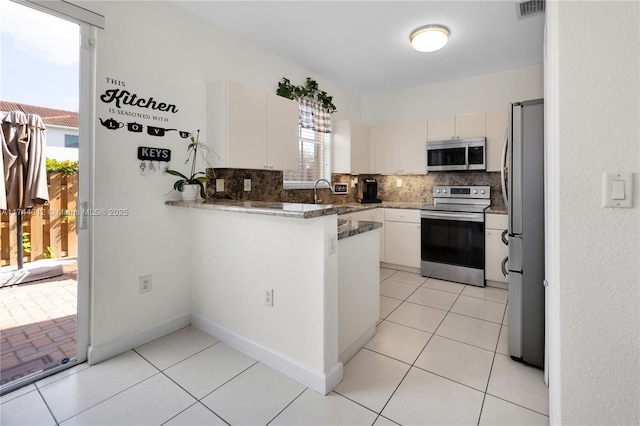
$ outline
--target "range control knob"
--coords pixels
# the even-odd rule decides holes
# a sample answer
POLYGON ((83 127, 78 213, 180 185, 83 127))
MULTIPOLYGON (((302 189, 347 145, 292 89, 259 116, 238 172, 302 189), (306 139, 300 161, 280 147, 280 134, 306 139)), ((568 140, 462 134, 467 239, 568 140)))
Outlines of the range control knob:
POLYGON ((443 193, 447 194, 446 193, 448 192, 447 189, 443 189, 443 193))
POLYGON ((473 194, 477 194, 478 193, 477 189, 474 189, 473 192, 473 194))
POLYGON ((481 190, 481 194, 485 194, 487 192, 484 190, 485 189, 481 190))

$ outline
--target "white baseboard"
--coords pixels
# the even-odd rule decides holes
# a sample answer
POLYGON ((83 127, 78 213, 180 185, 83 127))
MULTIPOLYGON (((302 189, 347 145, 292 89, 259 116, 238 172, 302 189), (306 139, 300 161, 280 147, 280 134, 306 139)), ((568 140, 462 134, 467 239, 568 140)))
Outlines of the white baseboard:
POLYGON ((508 289, 508 284, 506 283, 489 280, 486 280, 485 282, 487 287, 492 287, 504 289, 508 289))
POLYGON ((401 265, 392 264, 384 262, 380 262, 380 266, 386 268, 395 269, 407 272, 418 273, 416 274, 421 274, 421 269, 419 268, 410 267, 401 265))
POLYGON ((88 349, 88 355, 87 360, 90 366, 106 360, 123 353, 187 326, 190 324, 190 315, 186 313, 159 324, 137 333, 124 336, 103 344, 96 346, 90 345, 88 349))
POLYGON ((339 360, 342 364, 346 364, 369 340, 375 336, 376 332, 376 325, 375 323, 367 330, 347 348, 339 355, 339 360))
POLYGON ((329 372, 325 373, 310 368, 290 359, 285 356, 222 327, 215 323, 191 313, 191 325, 218 339, 237 350, 257 360, 316 391, 324 395, 328 394, 343 379, 343 363, 338 362, 329 372))

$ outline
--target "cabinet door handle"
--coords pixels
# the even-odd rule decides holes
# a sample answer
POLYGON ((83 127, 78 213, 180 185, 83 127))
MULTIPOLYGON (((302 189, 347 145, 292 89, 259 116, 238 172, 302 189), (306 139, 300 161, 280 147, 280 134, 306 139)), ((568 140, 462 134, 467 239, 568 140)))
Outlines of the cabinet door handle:
POLYGON ((501 263, 501 267, 502 273, 506 279, 508 276, 508 272, 506 269, 506 264, 508 261, 508 256, 504 258, 501 263))
POLYGON ((508 245, 508 238, 507 240, 506 235, 508 231, 509 230, 504 230, 501 235, 502 242, 506 245, 508 245))

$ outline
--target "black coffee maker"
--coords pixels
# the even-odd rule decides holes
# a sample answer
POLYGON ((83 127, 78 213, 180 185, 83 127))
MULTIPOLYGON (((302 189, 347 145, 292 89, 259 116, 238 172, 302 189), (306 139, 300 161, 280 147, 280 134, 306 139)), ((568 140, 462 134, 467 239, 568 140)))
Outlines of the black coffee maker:
POLYGON ((383 201, 377 198, 377 193, 378 185, 376 180, 372 178, 367 178, 362 180, 362 198, 358 201, 361 203, 380 203, 383 201))

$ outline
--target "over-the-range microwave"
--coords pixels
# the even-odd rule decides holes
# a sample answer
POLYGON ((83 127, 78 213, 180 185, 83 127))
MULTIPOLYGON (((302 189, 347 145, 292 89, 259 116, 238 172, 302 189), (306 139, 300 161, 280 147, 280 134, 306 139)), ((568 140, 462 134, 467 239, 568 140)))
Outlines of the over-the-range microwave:
POLYGON ((486 137, 477 137, 475 138, 466 138, 436 141, 429 141, 426 143, 427 153, 427 171, 481 171, 486 170, 486 137))

